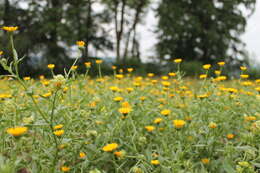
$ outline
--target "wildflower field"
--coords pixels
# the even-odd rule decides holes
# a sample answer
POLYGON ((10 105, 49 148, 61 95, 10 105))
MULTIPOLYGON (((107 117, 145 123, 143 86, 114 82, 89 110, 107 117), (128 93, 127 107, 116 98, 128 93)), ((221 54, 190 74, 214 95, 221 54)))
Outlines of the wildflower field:
MULTIPOLYGON (((241 79, 228 81, 226 76, 221 75, 224 62, 212 65, 207 64, 202 67, 206 73, 200 75, 198 79, 192 79, 184 78, 181 69, 181 59, 175 59, 172 63, 176 70, 159 77, 150 72, 145 76, 134 76, 134 68, 118 69, 113 65, 114 76, 102 76, 101 59, 94 62, 85 62, 86 74, 77 75, 77 60, 64 75, 52 73, 55 65, 50 63, 47 67, 54 76, 48 80, 42 76, 38 79, 33 79, 29 77, 19 78, 18 64, 22 62, 16 53, 12 39, 12 31, 9 31, 12 45, 13 59, 11 63, 6 61, 4 52, 1 52, 1 64, 10 74, 1 78, 0 83, 0 173, 56 173, 61 172, 84 173, 208 173, 251 173, 260 171, 259 147, 260 143, 260 109, 259 104, 260 80, 248 80, 247 67, 241 67, 241 79), (99 76, 95 78, 89 78, 88 73, 94 65, 99 67, 99 76), (214 68, 216 69, 214 78, 210 78, 207 74, 214 68)), ((79 50, 84 48, 84 42, 78 42, 79 50)))

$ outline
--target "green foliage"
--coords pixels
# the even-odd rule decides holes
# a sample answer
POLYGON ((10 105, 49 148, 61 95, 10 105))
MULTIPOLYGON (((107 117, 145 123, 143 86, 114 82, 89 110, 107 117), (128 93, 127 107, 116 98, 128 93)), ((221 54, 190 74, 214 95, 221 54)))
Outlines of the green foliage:
POLYGON ((157 10, 156 10, 159 21, 157 33, 158 35, 159 41, 157 45, 157 49, 159 56, 163 59, 166 55, 172 58, 180 57, 186 60, 197 60, 206 63, 210 63, 222 60, 229 62, 233 61, 244 56, 243 44, 239 37, 245 30, 247 15, 246 17, 243 11, 244 7, 248 13, 252 13, 255 6, 256 0, 213 1, 201 0, 194 1, 188 0, 180 0, 176 1, 170 0, 162 0, 157 10))

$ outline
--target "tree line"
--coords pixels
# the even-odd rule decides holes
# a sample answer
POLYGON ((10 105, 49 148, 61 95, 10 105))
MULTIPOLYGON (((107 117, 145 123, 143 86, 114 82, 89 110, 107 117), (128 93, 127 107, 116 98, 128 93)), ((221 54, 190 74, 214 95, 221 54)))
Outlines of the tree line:
MULTIPOLYGON (((206 0, 159 0, 155 2, 154 0, 44 0, 40 1, 28 0, 5 0, 0 2, 0 26, 19 26, 19 30, 15 37, 16 46, 20 54, 27 56, 24 69, 37 70, 47 66, 45 64, 52 63, 56 64, 57 68, 63 69, 67 65, 70 60, 69 55, 69 48, 74 45, 77 40, 82 40, 86 42, 86 46, 82 61, 87 61, 95 56, 94 52, 108 50, 114 52, 116 64, 124 64, 129 60, 133 60, 141 64, 142 55, 140 51, 140 41, 138 37, 138 25, 143 25, 147 11, 150 9, 152 3, 158 3, 157 8, 153 9, 158 19, 158 23, 154 32, 159 40, 155 46, 156 50, 155 58, 161 61, 170 60, 177 57, 182 58, 188 61, 193 60, 210 63, 221 60, 229 62, 237 62, 242 61, 245 56, 244 44, 239 37, 245 30, 247 18, 252 14, 255 8, 256 0, 234 0, 230 1, 222 0, 214 0, 210 1, 206 0)), ((0 33, 0 49, 8 55, 8 50, 9 46, 7 36, 2 30, 0 33)))

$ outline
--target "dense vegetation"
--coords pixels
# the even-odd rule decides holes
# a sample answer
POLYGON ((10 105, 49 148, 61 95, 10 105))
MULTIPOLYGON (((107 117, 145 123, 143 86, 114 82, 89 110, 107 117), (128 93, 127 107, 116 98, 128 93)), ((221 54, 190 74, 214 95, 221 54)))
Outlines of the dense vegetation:
MULTIPOLYGON (((214 65, 204 64, 198 80, 184 79, 182 69, 183 59, 175 59, 171 62, 172 70, 160 77, 155 77, 153 73, 149 73, 144 77, 133 75, 134 68, 120 69, 113 65, 114 76, 103 76, 101 65, 103 60, 96 60, 95 63, 85 62, 85 74, 77 74, 79 57, 63 75, 54 73, 55 64, 48 64, 47 68, 53 76, 49 80, 41 76, 39 80, 35 80, 27 76, 21 79, 18 66, 23 62, 23 58, 19 57, 12 39, 13 33, 18 27, 5 27, 4 29, 10 33, 12 58, 9 63, 5 58, 5 54, 0 52, 2 66, 10 75, 3 76, 0 82, 0 173, 55 173, 59 172, 88 173, 164 173, 179 172, 202 173, 211 172, 222 173, 226 172, 251 173, 259 173, 260 165, 260 156, 259 152, 260 138, 260 110, 259 106, 260 92, 260 79, 253 81, 248 80, 247 67, 240 66, 240 80, 226 81, 228 77, 222 74, 224 68, 227 64, 222 61, 214 65), (97 78, 91 79, 89 73, 94 65, 98 67, 97 78), (215 67, 214 77, 207 76, 215 67)), ((84 51, 85 42, 78 40, 77 45, 80 51, 84 51)))

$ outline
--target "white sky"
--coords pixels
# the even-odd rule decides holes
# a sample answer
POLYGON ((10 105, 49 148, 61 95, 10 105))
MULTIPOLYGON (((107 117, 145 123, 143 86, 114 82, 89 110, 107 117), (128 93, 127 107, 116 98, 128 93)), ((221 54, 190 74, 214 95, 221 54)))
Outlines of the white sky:
POLYGON ((246 32, 242 37, 243 41, 245 42, 247 46, 246 47, 252 57, 252 58, 256 59, 259 64, 260 62, 260 34, 259 36, 260 30, 260 1, 257 1, 255 13, 248 19, 248 23, 247 27, 246 32))
MULTIPOLYGON (((260 1, 257 1, 256 8, 255 12, 254 13, 248 20, 246 31, 244 35, 242 35, 242 39, 246 44, 246 49, 249 53, 251 55, 250 57, 253 61, 256 60, 260 65, 260 34, 259 36, 260 30, 260 1)), ((141 50, 142 54, 145 59, 150 56, 154 54, 155 50, 154 46, 156 43, 156 35, 152 32, 155 30, 156 26, 158 20, 155 18, 154 13, 151 9, 157 6, 154 3, 153 5, 149 11, 145 20, 147 22, 140 27, 139 28, 141 43, 141 50)))

